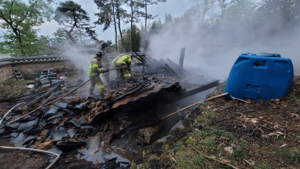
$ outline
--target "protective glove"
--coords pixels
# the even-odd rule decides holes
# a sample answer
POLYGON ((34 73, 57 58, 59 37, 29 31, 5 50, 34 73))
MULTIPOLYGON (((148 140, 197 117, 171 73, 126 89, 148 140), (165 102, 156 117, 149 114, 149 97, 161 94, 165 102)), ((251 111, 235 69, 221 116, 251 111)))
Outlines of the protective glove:
POLYGON ((100 73, 105 73, 109 71, 109 69, 105 70, 101 70, 100 73))

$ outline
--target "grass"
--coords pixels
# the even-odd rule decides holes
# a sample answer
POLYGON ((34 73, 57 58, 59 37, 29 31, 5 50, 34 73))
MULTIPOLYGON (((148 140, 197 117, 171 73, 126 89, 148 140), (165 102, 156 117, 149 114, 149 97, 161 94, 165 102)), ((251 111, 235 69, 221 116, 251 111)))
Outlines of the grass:
POLYGON ((244 140, 240 140, 240 146, 244 148, 248 147, 247 143, 248 142, 244 140))
POLYGON ((290 97, 291 102, 292 101, 297 101, 298 99, 296 96, 292 95, 290 97))
POLYGON ((300 153, 298 149, 290 149, 286 151, 278 151, 277 150, 276 155, 282 158, 283 159, 284 159, 289 163, 299 163, 300 161, 300 153))
POLYGON ((247 158, 247 154, 241 149, 239 148, 235 148, 237 149, 234 149, 233 153, 230 157, 230 158, 235 160, 240 161, 244 158, 247 158))
POLYGON ((255 169, 272 169, 272 167, 268 165, 263 163, 260 163, 253 168, 255 169))
POLYGON ((7 94, 10 96, 15 96, 20 94, 21 90, 27 87, 27 82, 26 80, 20 81, 18 81, 16 80, 12 78, 7 80, 0 84, 3 84, 4 86, 0 88, 0 96, 3 96, 7 94))
MULTIPOLYGON (((212 166, 207 166, 207 159, 203 156, 199 154, 189 147, 194 147, 203 153, 209 156, 214 156, 217 158, 221 158, 228 159, 228 161, 239 161, 247 157, 247 153, 240 148, 235 148, 232 154, 225 153, 222 146, 219 146, 219 144, 216 140, 216 138, 221 138, 223 141, 225 137, 225 139, 227 144, 229 145, 234 142, 240 142, 242 148, 248 146, 246 141, 243 141, 236 138, 231 134, 227 132, 223 131, 219 129, 215 126, 211 126, 211 120, 215 117, 215 113, 209 113, 209 110, 205 110, 207 111, 201 114, 203 115, 197 117, 193 122, 192 126, 197 128, 201 125, 201 130, 191 132, 187 134, 185 138, 175 144, 176 153, 172 156, 176 158, 177 163, 175 168, 209 168, 212 166)), ((217 163, 218 168, 224 168, 224 166, 217 163)), ((213 161, 209 160, 209 164, 213 161)))
MULTIPOLYGON (((251 167, 255 169, 272 169, 271 165, 275 165, 274 161, 256 161, 253 158, 254 154, 260 156, 260 158, 281 159, 286 164, 293 164, 300 163, 300 149, 294 149, 284 150, 279 148, 283 143, 284 136, 274 137, 269 139, 272 144, 267 143, 262 140, 258 144, 260 148, 254 148, 253 144, 250 146, 246 140, 237 138, 232 134, 219 128, 215 124, 211 124, 214 119, 216 114, 211 110, 217 109, 216 105, 209 106, 205 103, 198 106, 202 110, 202 114, 198 116, 191 116, 183 121, 186 128, 191 128, 192 132, 188 133, 186 136, 168 148, 173 151, 163 151, 164 153, 159 158, 168 158, 170 163, 166 164, 171 168, 228 168, 226 166, 207 158, 193 150, 192 146, 203 154, 220 160, 224 160, 228 163, 239 168, 241 164, 245 165, 244 159, 258 163, 251 167), (224 147, 233 147, 233 151, 232 154, 224 150, 224 147), (270 151, 272 150, 278 150, 278 152, 270 151)), ((290 100, 296 101, 298 97, 290 96, 290 100)), ((146 162, 151 164, 151 159, 146 162)))
POLYGON ((218 105, 219 104, 224 105, 226 102, 224 100, 218 99, 215 101, 218 105))

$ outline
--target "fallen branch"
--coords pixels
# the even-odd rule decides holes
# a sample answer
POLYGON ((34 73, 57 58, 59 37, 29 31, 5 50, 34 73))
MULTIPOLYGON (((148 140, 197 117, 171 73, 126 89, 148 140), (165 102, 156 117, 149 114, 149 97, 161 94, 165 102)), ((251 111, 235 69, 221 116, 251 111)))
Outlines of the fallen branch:
POLYGON ((16 147, 0 146, 0 148, 7 149, 13 149, 22 150, 33 151, 45 153, 52 154, 57 156, 56 158, 50 165, 46 167, 46 169, 50 169, 59 158, 60 156, 60 154, 55 153, 48 151, 36 149, 27 148, 17 147, 16 147))
POLYGON ((215 159, 204 154, 199 151, 193 147, 191 145, 191 148, 195 150, 197 152, 203 156, 207 158, 218 162, 228 166, 235 169, 239 169, 238 168, 227 163, 225 163, 217 159, 215 159))
POLYGON ((249 161, 245 160, 244 160, 247 164, 248 162, 248 164, 251 168, 255 168, 249 161))

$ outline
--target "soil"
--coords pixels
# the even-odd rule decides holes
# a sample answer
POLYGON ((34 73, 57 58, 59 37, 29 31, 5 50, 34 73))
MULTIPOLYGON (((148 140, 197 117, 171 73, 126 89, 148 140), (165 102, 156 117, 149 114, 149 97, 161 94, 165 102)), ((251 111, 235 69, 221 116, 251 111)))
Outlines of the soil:
POLYGON ((25 90, 21 90, 27 88, 27 82, 26 80, 20 81, 18 81, 14 78, 12 78, 0 83, 0 99, 7 97, 9 97, 21 95, 25 93, 25 92, 25 90), (20 93, 23 92, 24 92, 24 93, 20 93))
MULTIPOLYGON (((203 146, 202 153, 222 159, 239 168, 272 169, 270 168, 291 169, 299 168, 300 164, 300 152, 299 154, 300 137, 299 133, 300 129, 300 113, 299 109, 300 87, 300 82, 299 78, 295 78, 293 84, 292 89, 285 97, 271 100, 245 103, 238 101, 221 98, 215 99, 198 106, 183 122, 185 128, 181 129, 177 129, 172 132, 165 142, 155 143, 146 150, 143 157, 135 160, 133 167, 148 168, 181 168, 178 161, 178 153, 176 153, 179 144, 183 144, 184 150, 183 154, 190 154, 193 150, 189 147, 197 146, 201 148, 199 141, 194 141, 192 137, 202 130, 210 131, 206 129, 216 129, 233 136, 233 140, 223 138, 218 134, 213 134, 213 143, 216 148, 215 152, 209 151, 203 146), (233 155, 224 154, 224 147, 228 146, 232 148, 241 152, 240 156, 234 152, 233 155), (201 124, 198 124, 198 118, 202 119, 201 124)), ((228 168, 217 162, 205 159, 200 166, 195 163, 193 165, 204 168, 228 168)), ((194 162, 187 158, 186 164, 194 162)), ((197 155, 195 151, 191 154, 197 155)), ((220 93, 218 91, 215 95, 220 93)))
POLYGON ((0 147, 0 165, 2 169, 14 169, 29 168, 34 169, 45 168, 47 165, 45 161, 41 156, 40 154, 37 154, 30 151, 17 150, 5 149, 1 149, 0 147))

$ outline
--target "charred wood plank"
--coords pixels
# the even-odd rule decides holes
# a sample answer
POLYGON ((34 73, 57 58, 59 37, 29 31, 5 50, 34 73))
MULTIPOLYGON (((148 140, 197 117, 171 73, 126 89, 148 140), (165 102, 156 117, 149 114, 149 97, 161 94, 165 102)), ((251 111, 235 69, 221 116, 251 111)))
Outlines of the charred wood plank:
POLYGON ((39 97, 27 104, 28 105, 23 106, 22 110, 25 110, 29 108, 40 101, 44 98, 48 97, 52 92, 59 88, 60 85, 56 85, 56 86, 48 90, 46 93, 39 97))
POLYGON ((190 90, 184 92, 178 93, 168 94, 168 98, 166 98, 165 104, 169 104, 183 99, 191 96, 204 91, 217 86, 220 84, 218 79, 214 81, 210 82, 206 84, 201 85, 190 90))
POLYGON ((167 69, 171 74, 179 79, 180 79, 180 76, 167 64, 165 64, 165 66, 167 69))
POLYGON ((182 47, 180 54, 180 58, 179 62, 180 72, 183 73, 182 70, 183 72, 183 66, 185 54, 186 47, 184 47, 183 49, 182 47))
POLYGON ((179 69, 180 68, 179 65, 174 62, 168 58, 165 59, 169 62, 170 67, 172 67, 174 69, 179 69))
POLYGON ((144 85, 143 83, 142 85, 141 85, 134 89, 116 98, 109 102, 110 106, 111 105, 115 102, 123 98, 136 92, 140 90, 144 85))

